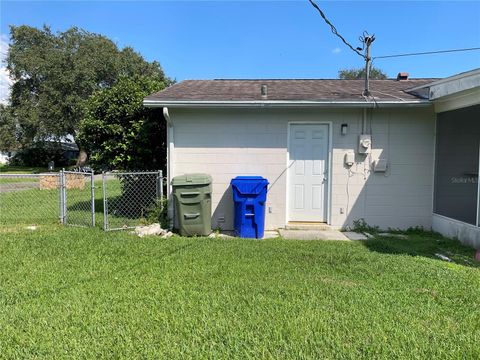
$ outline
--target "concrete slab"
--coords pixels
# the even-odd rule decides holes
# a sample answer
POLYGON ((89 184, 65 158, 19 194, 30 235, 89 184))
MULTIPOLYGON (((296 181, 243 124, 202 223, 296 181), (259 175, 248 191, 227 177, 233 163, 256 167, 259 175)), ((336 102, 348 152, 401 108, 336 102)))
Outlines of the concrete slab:
POLYGON ((348 231, 347 232, 343 232, 343 233, 348 239, 353 240, 367 240, 368 238, 365 234, 356 232, 348 231))
POLYGON ((350 241, 342 232, 334 230, 292 230, 280 229, 279 232, 281 236, 285 239, 298 240, 329 240, 350 241))
POLYGON ((275 238, 279 237, 279 235, 278 231, 272 230, 270 231, 266 231, 265 230, 263 239, 268 239, 275 238))
POLYGON ((285 227, 286 230, 315 230, 319 231, 330 230, 334 230, 332 227, 324 223, 312 222, 288 222, 286 226, 285 227))

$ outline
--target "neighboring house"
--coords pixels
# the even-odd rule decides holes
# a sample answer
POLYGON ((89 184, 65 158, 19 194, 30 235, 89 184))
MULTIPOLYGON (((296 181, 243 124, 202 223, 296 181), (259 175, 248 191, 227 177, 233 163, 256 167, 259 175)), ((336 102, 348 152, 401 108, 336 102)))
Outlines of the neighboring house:
POLYGON ((68 160, 74 160, 78 158, 79 154, 79 149, 77 144, 73 142, 69 142, 63 141, 60 144, 60 148, 63 152, 63 156, 68 160))
POLYGON ((480 245, 480 230, 478 226, 478 201, 480 70, 445 79, 370 80, 371 96, 363 96, 363 80, 197 80, 183 81, 145 99, 144 104, 149 107, 162 107, 168 126, 168 180, 179 174, 205 172, 213 176, 213 228, 233 229, 233 207, 230 180, 237 175, 262 175, 270 181, 267 204, 266 229, 282 228, 291 225, 325 223, 336 228, 352 226, 355 220, 363 219, 370 225, 385 228, 405 228, 418 226, 443 232, 480 245))
POLYGON ((15 155, 15 151, 0 151, 0 164, 5 165, 3 164, 8 164, 11 158, 15 155))
MULTIPOLYGON (((77 159, 79 155, 79 149, 76 143, 72 142, 64 141, 58 142, 58 148, 61 152, 63 157, 67 160, 71 161, 77 159)), ((15 151, 10 151, 4 152, 0 151, 0 164, 8 164, 13 157, 14 157, 17 152, 15 151)), ((52 142, 52 144, 57 144, 57 143, 52 142)), ((38 165, 44 165, 43 163, 38 165)), ((49 144, 49 142, 46 143, 49 144)))

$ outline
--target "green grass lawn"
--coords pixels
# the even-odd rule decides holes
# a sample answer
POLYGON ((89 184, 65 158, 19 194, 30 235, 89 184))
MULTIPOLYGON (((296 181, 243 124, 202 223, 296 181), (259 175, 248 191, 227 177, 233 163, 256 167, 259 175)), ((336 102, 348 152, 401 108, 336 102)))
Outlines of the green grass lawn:
MULTIPOLYGON (((27 174, 33 174, 48 173, 47 167, 28 167, 20 166, 0 165, 0 175, 4 175, 27 174)), ((29 182, 37 182, 40 180, 35 177, 0 177, 0 184, 20 183, 29 182)), ((58 171, 62 169, 57 169, 54 171, 58 171)))
MULTIPOLYGON (((3 193, 0 192, 0 226, 30 225, 49 224, 59 224, 59 189, 47 190, 35 188, 30 189, 3 193)), ((0 183, 0 189, 5 185, 4 183, 0 183)))
MULTIPOLYGON (((34 167, 18 166, 4 165, 0 165, 0 175, 5 175, 28 174, 34 174, 49 173, 49 172, 47 167, 34 167)), ((15 177, 17 178, 11 177, 0 177, 0 184, 18 183, 25 182, 38 182, 40 179, 33 177, 15 177)), ((62 168, 55 168, 54 172, 59 172, 62 168)))
MULTIPOLYGON (((0 165, 0 174, 35 174, 39 173, 48 172, 48 168, 47 166, 43 167, 32 167, 18 166, 4 165, 0 165)), ((56 169, 56 171, 60 170, 62 169, 56 169)))
POLYGON ((38 183, 39 181, 39 179, 38 178, 18 177, 14 177, 4 178, 0 177, 0 184, 20 183, 38 183))
MULTIPOLYGON (((47 172, 47 169, 36 167, 23 167, 4 165, 0 165, 0 175, 4 175, 27 174, 35 174, 43 172, 47 172)), ((24 182, 39 182, 38 178, 32 177, 0 177, 0 184, 6 184, 24 182)))
POLYGON ((7 358, 239 358, 304 359, 411 358, 471 359, 480 358, 480 269, 473 261, 473 250, 432 234, 411 234, 408 239, 383 238, 360 242, 217 239, 201 238, 138 238, 125 232, 104 232, 94 229, 42 226, 36 232, 19 229, 0 232, 0 356, 7 358), (445 262, 434 257, 437 252, 450 256, 455 262, 445 262))

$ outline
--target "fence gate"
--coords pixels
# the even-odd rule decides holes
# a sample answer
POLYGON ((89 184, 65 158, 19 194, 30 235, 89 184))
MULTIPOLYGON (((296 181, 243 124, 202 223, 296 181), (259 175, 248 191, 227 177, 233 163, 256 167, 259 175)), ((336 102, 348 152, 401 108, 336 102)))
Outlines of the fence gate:
POLYGON ((84 227, 95 226, 95 203, 94 180, 94 175, 92 171, 88 173, 84 172, 62 171, 60 174, 60 184, 61 188, 60 195, 60 213, 63 220, 63 224, 67 225, 84 227))
POLYGON ((163 197, 162 171, 150 171, 148 172, 104 172, 102 175, 103 199, 104 219, 104 230, 117 230, 131 228, 142 224, 154 208, 157 201, 163 197))

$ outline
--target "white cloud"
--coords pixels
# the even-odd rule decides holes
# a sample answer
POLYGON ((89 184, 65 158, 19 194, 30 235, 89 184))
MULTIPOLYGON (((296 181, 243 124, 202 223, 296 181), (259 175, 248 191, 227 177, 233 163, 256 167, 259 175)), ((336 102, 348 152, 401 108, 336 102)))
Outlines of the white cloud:
POLYGON ((0 34, 0 103, 5 104, 8 100, 10 92, 10 87, 12 83, 11 78, 10 80, 9 74, 6 68, 6 59, 8 51, 9 46, 8 42, 8 38, 5 34, 0 34))
POLYGON ((337 54, 341 52, 342 50, 338 47, 337 47, 333 49, 332 52, 333 54, 337 54))

